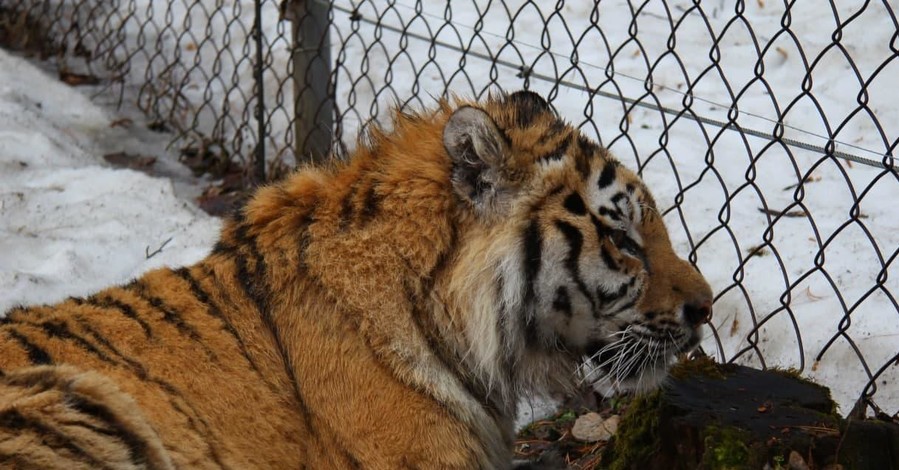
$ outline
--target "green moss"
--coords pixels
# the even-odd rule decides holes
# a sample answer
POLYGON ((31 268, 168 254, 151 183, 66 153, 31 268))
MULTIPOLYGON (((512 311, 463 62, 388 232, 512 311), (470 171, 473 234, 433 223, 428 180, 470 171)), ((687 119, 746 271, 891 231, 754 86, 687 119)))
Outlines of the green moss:
POLYGON ((669 375, 676 380, 682 380, 690 378, 702 377, 718 379, 723 379, 726 377, 723 366, 714 361, 711 357, 703 356, 690 360, 681 360, 671 368, 669 375))
POLYGON ((749 468, 748 463, 752 454, 746 444, 749 440, 750 436, 745 432, 733 427, 708 427, 704 433, 704 446, 705 450, 702 460, 701 468, 727 470, 749 468))
POLYGON ((801 373, 798 369, 794 368, 788 368, 774 367, 767 370, 774 373, 790 378, 796 379, 802 382, 815 384, 809 380, 802 377, 801 373))
POLYGON ((576 412, 572 410, 565 410, 557 415, 554 420, 558 423, 562 423, 571 422, 576 420, 578 416, 576 412))
POLYGON ((644 463, 648 462, 657 449, 658 444, 659 410, 661 399, 661 392, 657 391, 650 394, 634 398, 631 402, 626 413, 622 418, 617 434, 613 440, 606 448, 601 460, 601 467, 613 470, 620 470, 644 467, 644 463))
POLYGON ((841 417, 837 403, 832 399, 832 395, 830 389, 817 383, 814 381, 802 375, 801 371, 795 368, 786 368, 774 367, 767 370, 770 372, 784 376, 820 389, 825 393, 832 406, 830 410, 817 410, 819 411, 823 411, 833 417, 840 419, 841 417))

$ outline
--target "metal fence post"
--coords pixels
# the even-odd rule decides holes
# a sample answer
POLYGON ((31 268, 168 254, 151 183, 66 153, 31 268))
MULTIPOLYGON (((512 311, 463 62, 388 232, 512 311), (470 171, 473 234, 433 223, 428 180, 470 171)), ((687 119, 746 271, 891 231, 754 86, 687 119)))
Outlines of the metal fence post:
POLYGON ((255 14, 253 28, 253 37, 255 41, 256 51, 256 58, 254 70, 254 77, 256 88, 256 103, 255 116, 257 120, 258 132, 253 166, 252 177, 254 184, 259 185, 265 183, 265 140, 266 136, 265 121, 265 106, 263 77, 264 61, 263 46, 264 36, 262 28, 262 0, 255 0, 255 14))
POLYGON ((331 83, 331 62, 329 28, 329 12, 330 6, 325 0, 286 0, 282 5, 284 16, 292 22, 293 40, 292 60, 295 102, 295 115, 294 130, 295 148, 298 164, 305 160, 315 162, 324 160, 329 154, 333 130, 333 110, 334 102, 331 83))

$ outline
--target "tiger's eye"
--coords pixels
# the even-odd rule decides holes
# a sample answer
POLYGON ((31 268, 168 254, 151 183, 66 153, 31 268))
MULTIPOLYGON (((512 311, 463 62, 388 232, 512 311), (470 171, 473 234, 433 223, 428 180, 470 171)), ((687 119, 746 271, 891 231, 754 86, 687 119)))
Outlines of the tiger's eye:
POLYGON ((628 240, 627 231, 619 229, 615 229, 609 234, 610 240, 618 247, 622 249, 628 240))

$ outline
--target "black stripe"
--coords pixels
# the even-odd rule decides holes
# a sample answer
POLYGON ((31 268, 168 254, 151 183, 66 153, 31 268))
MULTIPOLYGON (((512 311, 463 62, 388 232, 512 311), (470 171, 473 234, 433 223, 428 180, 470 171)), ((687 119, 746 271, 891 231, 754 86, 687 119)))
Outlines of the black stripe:
POLYGON ((125 316, 139 324, 148 339, 152 337, 152 331, 148 323, 147 323, 137 315, 137 313, 131 305, 111 297, 108 293, 102 298, 96 295, 90 297, 86 300, 86 304, 103 309, 112 309, 120 312, 125 316))
MULTIPOLYGON (((501 409, 499 404, 492 402, 487 390, 466 373, 465 369, 460 367, 463 362, 461 358, 450 350, 448 346, 439 340, 441 336, 436 320, 427 311, 423 311, 416 306, 415 296, 406 285, 407 296, 413 304, 412 309, 412 317, 417 330, 424 338, 437 359, 446 369, 454 374, 468 394, 478 402, 488 415, 497 416, 501 409)), ((474 437, 475 431, 466 425, 471 436, 474 437)), ((460 418, 454 410, 449 410, 455 417, 460 418)), ((444 404, 438 401, 440 405, 444 404)))
POLYGON ((578 134, 577 139, 577 145, 580 152, 584 157, 589 158, 593 156, 599 149, 599 146, 582 134, 578 134))
MULTIPOLYGON (((201 342, 202 338, 198 330, 191 325, 186 323, 179 313, 167 306, 163 300, 150 294, 148 286, 139 280, 133 287, 132 291, 140 298, 162 314, 164 321, 172 325, 182 334, 196 342, 201 342)), ((214 356, 214 353, 203 345, 206 350, 214 356)))
POLYGON ((82 396, 69 393, 65 397, 69 406, 80 413, 90 416, 96 420, 109 426, 109 429, 101 429, 88 423, 79 424, 81 427, 85 427, 97 432, 120 440, 129 450, 129 455, 133 463, 138 464, 146 461, 149 445, 146 441, 126 426, 117 415, 102 404, 90 401, 82 396))
POLYGON ((301 219, 297 229, 297 245, 299 261, 297 268, 299 272, 299 277, 308 276, 308 267, 306 263, 305 254, 312 242, 312 236, 309 229, 310 225, 315 221, 313 214, 306 214, 301 219))
POLYGON ((31 342, 28 338, 17 331, 10 329, 6 329, 7 333, 20 344, 22 348, 26 351, 30 362, 33 364, 52 364, 53 360, 47 352, 35 344, 31 342))
POLYGON ((526 291, 524 300, 526 305, 532 303, 536 297, 536 287, 537 276, 541 268, 542 254, 542 238, 540 232, 539 226, 536 220, 532 220, 526 229, 523 235, 524 241, 524 264, 526 291))
POLYGON ((592 295, 588 290, 580 275, 579 260, 583 247, 583 235, 577 228, 563 221, 556 221, 555 224, 558 230, 563 234, 567 241, 569 246, 569 252, 565 261, 565 266, 577 286, 579 291, 587 298, 591 305, 591 311, 596 311, 596 306, 592 295))
POLYGON ((561 160, 564 156, 564 152, 551 152, 539 158, 539 161, 543 162, 550 161, 557 161, 561 160))
POLYGON ((434 282, 437 278, 446 268, 450 260, 452 260, 458 249, 457 241, 458 235, 458 228, 453 224, 451 224, 448 239, 446 246, 450 247, 449 250, 440 252, 435 262, 422 282, 422 290, 427 292, 433 289, 434 282))
POLYGON ((89 321, 81 319, 77 319, 80 328, 90 335, 97 343, 104 347, 120 360, 120 366, 123 362, 140 380, 148 380, 149 375, 144 366, 140 363, 123 355, 104 335, 95 329, 89 321))
POLYGON ((18 305, 9 309, 4 313, 0 315, 0 325, 11 323, 14 321, 12 316, 18 314, 26 314, 28 311, 25 306, 18 305))
MULTIPOLYGON (((619 300, 628 293, 629 290, 633 288, 638 278, 631 278, 628 282, 620 286, 615 293, 610 293, 598 290, 597 295, 603 295, 607 300, 604 302, 607 304, 619 300)), ((639 298, 635 295, 633 299, 620 306, 615 310, 611 312, 606 312, 605 315, 610 317, 616 315, 621 312, 629 309, 635 306, 639 298)))
POLYGON ((345 445, 342 449, 345 457, 349 464, 351 469, 360 469, 364 468, 363 466, 349 450, 345 445))
POLYGON ((27 323, 27 324, 41 329, 48 337, 73 342, 79 347, 85 351, 99 358, 101 361, 112 364, 116 364, 116 362, 102 351, 98 350, 95 345, 71 331, 68 324, 58 319, 56 320, 50 320, 40 323, 27 323))
POLYGON ((516 120, 517 127, 522 128, 529 127, 539 115, 546 113, 550 110, 548 103, 542 97, 535 93, 528 91, 518 91, 507 97, 505 101, 505 105, 513 107, 516 120))
MULTIPOLYGON (((296 377, 295 371, 286 350, 283 345, 283 339, 278 327, 273 320, 267 307, 267 301, 264 297, 267 289, 266 270, 265 261, 258 249, 255 238, 249 235, 245 224, 241 224, 236 231, 235 235, 237 243, 250 251, 250 256, 255 262, 253 276, 250 275, 246 261, 246 257, 238 253, 233 257, 238 279, 241 283, 244 291, 255 304, 262 318, 264 324, 271 334, 282 361, 285 372, 293 389, 295 399, 305 425, 314 439, 319 440, 316 430, 312 423, 312 412, 306 404, 300 391, 300 384, 296 377)), ((308 240, 308 230, 303 230, 300 239, 301 247, 303 242, 308 240)), ((314 220, 310 214, 304 218, 310 223, 314 220)), ((226 292, 223 288, 221 292, 226 292)))
MULTIPOLYGON (((242 355, 247 361, 256 374, 262 377, 262 373, 248 351, 246 345, 234 326, 226 316, 225 316, 196 279, 190 273, 189 268, 183 267, 173 271, 177 276, 187 282, 193 295, 205 308, 208 314, 221 321, 227 331, 235 340, 242 355)), ((212 273, 207 274, 212 275, 212 273)))
POLYGON ((540 336, 537 325, 536 315, 533 308, 531 308, 527 311, 531 312, 524 316, 524 331, 525 343, 529 345, 537 345, 541 344, 540 340, 540 336))
POLYGON ((585 203, 583 199, 578 193, 574 192, 565 198, 563 205, 568 211, 576 215, 581 216, 586 215, 587 209, 585 203))
MULTIPOLYGON (((358 214, 355 214, 355 203, 361 188, 366 182, 361 180, 355 182, 348 193, 341 202, 341 211, 339 219, 339 225, 341 230, 345 230, 351 223, 355 215, 359 224, 364 226, 374 218, 377 212, 379 203, 376 191, 376 184, 372 181, 368 181, 369 184, 363 189, 364 193, 361 207, 358 214)), ((305 221, 302 225, 306 225, 305 221)))
MULTIPOLYGON (((311 421, 312 414, 305 402, 300 391, 300 385, 291 361, 283 344, 283 338, 269 311, 265 307, 265 299, 254 299, 255 295, 251 295, 251 299, 256 305, 264 325, 269 331, 275 343, 276 351, 281 357, 285 372, 293 389, 295 398, 300 409, 301 414, 309 432, 317 439, 316 431, 311 421)), ((245 256, 236 256, 234 261, 238 272, 238 278, 248 280, 250 279, 247 269, 245 256)), ((260 269, 264 272, 265 266, 261 256, 256 258, 255 274, 260 275, 260 269)), ((247 237, 246 243, 253 243, 249 246, 250 252, 259 255, 254 239, 247 237)), ((254 286, 243 284, 245 293, 256 293, 254 286)))
POLYGON ((156 385, 166 392, 169 403, 175 411, 184 416, 190 429, 203 439, 206 444, 212 459, 221 467, 225 467, 217 450, 213 446, 210 437, 210 427, 207 423, 190 403, 183 398, 183 394, 172 384, 161 379, 151 376, 144 365, 124 355, 99 332, 94 329, 86 322, 80 322, 81 327, 93 336, 96 341, 108 349, 122 360, 138 378, 156 385), (179 400, 184 403, 184 407, 178 403, 179 400), (202 424, 203 430, 197 423, 202 424))
POLYGON ((211 252, 211 255, 225 255, 231 253, 231 248, 220 239, 215 243, 211 252))
MULTIPOLYGON (((649 322, 641 322, 640 325, 651 333, 655 334, 657 337, 667 329, 649 322)), ((650 311, 645 313, 647 319, 651 320, 657 316, 657 312, 650 311)), ((653 335, 647 335, 652 336, 653 335)))
POLYGON ((601 287, 597 287, 597 296, 600 300, 603 305, 606 305, 616 301, 626 295, 629 289, 632 284, 632 282, 622 284, 615 292, 610 292, 601 287))
POLYGON ((580 153, 575 153, 573 156, 575 163, 575 168, 578 173, 582 179, 587 180, 590 175, 590 162, 589 155, 584 154, 580 153))
POLYGON ((597 183, 599 189, 601 190, 606 188, 610 186, 614 181, 616 177, 616 172, 617 162, 611 161, 607 161, 605 166, 603 168, 597 183))
POLYGON ((79 427, 87 430, 93 433, 115 438, 118 434, 118 431, 85 421, 75 420, 60 420, 56 423, 62 426, 73 427, 79 427))
POLYGON ((532 220, 524 232, 524 248, 525 292, 524 303, 526 311, 522 312, 523 320, 522 326, 525 340, 527 344, 539 344, 539 334, 536 323, 536 314, 534 308, 536 296, 536 284, 542 261, 542 238, 537 220, 532 220))
POLYGON ((372 181, 370 185, 367 189, 365 195, 362 211, 360 215, 360 221, 363 225, 367 223, 377 215, 379 200, 376 191, 376 184, 372 181))
POLYGON ((593 223, 597 236, 600 241, 607 237, 611 233, 612 229, 595 216, 591 214, 591 222, 593 223))
MULTIPOLYGON (((559 160, 563 158, 570 144, 573 135, 569 134, 560 139, 555 148, 546 153, 541 159, 550 160, 559 160)), ((549 132, 542 137, 540 141, 547 140, 566 129, 563 123, 562 127, 558 130, 551 128, 549 132)))
MULTIPOLYGON (((497 328, 500 334, 501 343, 504 347, 501 349, 503 356, 504 366, 504 370, 511 371, 514 367, 514 349, 509 338, 515 333, 513 328, 521 324, 515 320, 519 319, 523 320, 530 316, 534 316, 532 312, 517 313, 510 310, 510 306, 506 304, 503 295, 505 287, 505 280, 501 275, 497 280, 495 295, 496 295, 496 302, 500 307, 499 314, 497 320, 497 328)), ((530 308, 526 304, 525 308, 530 308)))
MULTIPOLYGON (((542 145, 554 139, 568 130, 568 126, 566 122, 560 119, 555 119, 549 123, 547 129, 539 139, 538 144, 542 145)), ((563 138, 566 147, 572 136, 570 133, 563 138)))
POLYGON ((17 374, 13 371, 13 375, 8 376, 4 379, 3 384, 10 387, 29 388, 31 396, 37 395, 55 387, 57 379, 57 369, 50 367, 37 371, 31 371, 28 373, 21 373, 17 374))
POLYGON ((353 205, 354 199, 358 190, 359 180, 352 184, 352 185, 347 193, 341 201, 341 208, 339 218, 339 226, 340 230, 346 230, 349 226, 351 221, 352 221, 354 209, 353 205))
POLYGON ((462 358, 453 352, 449 346, 439 340, 441 334, 435 319, 427 311, 423 311, 414 305, 411 312, 414 325, 426 342, 436 358, 444 367, 458 378, 468 394, 473 398, 490 414, 495 413, 497 407, 489 399, 487 392, 478 386, 464 370, 459 367, 463 362, 462 358))
POLYGON ((30 430, 36 433, 40 438, 44 446, 54 449, 65 449, 76 458, 87 463, 94 468, 111 468, 102 461, 89 453, 84 449, 73 442, 70 437, 52 428, 41 422, 26 418, 15 407, 4 411, 0 412, 0 426, 12 430, 23 432, 30 430))
POLYGON ((247 226, 242 224, 237 229, 235 235, 237 244, 249 251, 249 258, 253 260, 253 269, 251 273, 247 261, 247 256, 235 256, 234 260, 237 267, 237 276, 246 294, 253 302, 258 310, 266 319, 269 315, 267 294, 268 289, 265 260, 258 248, 254 237, 249 235, 247 226))
POLYGON ((613 204, 616 208, 620 214, 623 214, 624 212, 619 204, 623 200, 627 200, 628 196, 625 192, 618 192, 613 195, 610 199, 613 204))
POLYGON ((264 324, 271 334, 281 358, 287 375, 294 386, 297 401, 304 409, 304 413, 307 413, 305 403, 299 390, 299 383, 291 360, 283 343, 283 336, 268 307, 268 301, 266 297, 267 285, 265 261, 256 244, 255 238, 246 234, 245 226, 241 226, 242 230, 238 230, 238 240, 242 241, 249 250, 252 258, 255 262, 253 275, 248 274, 245 257, 240 256, 235 259, 238 272, 238 278, 244 281, 243 289, 255 304, 260 314, 264 324))
POLYGON ((560 184, 560 185, 556 186, 550 191, 548 192, 544 198, 544 200, 549 199, 561 193, 566 190, 566 186, 560 184))
POLYGON ((622 221, 622 216, 619 212, 617 208, 613 210, 605 206, 599 208, 598 212, 600 215, 608 217, 616 221, 622 221))
POLYGON ((600 254, 602 259, 609 268, 613 270, 617 270, 620 268, 618 263, 614 259, 604 243, 604 240, 612 233, 613 229, 606 225, 595 216, 591 215, 591 222, 593 223, 600 246, 600 254))
POLYGON ((567 288, 564 286, 559 286, 556 291, 552 304, 554 309, 561 312, 567 317, 571 317, 573 312, 569 294, 567 288))
POLYGON ((637 300, 632 300, 621 306, 613 312, 612 312, 606 316, 612 316, 616 315, 621 312, 629 309, 635 306, 637 302, 637 300))
POLYGON ((607 248, 605 244, 601 244, 600 254, 602 259, 609 269, 616 271, 620 269, 620 265, 614 258, 607 248))

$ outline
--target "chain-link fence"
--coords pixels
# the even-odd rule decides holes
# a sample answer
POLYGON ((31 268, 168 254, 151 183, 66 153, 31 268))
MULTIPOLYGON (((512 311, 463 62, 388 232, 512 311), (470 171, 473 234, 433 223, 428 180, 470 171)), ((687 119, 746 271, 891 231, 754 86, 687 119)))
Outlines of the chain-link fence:
POLYGON ((723 361, 794 368, 831 387, 844 412, 896 418, 899 410, 899 285, 896 259, 899 252, 899 178, 893 156, 899 137, 899 95, 893 82, 899 71, 899 24, 888 0, 859 2, 614 0, 592 2, 480 1, 436 2, 407 0, 318 2, 311 0, 168 0, 0 0, 0 14, 9 24, 43 23, 50 35, 60 68, 77 70, 104 83, 100 96, 137 104, 159 128, 173 131, 173 146, 186 154, 239 160, 259 178, 262 168, 251 166, 255 156, 265 156, 270 171, 322 153, 330 144, 343 156, 369 121, 387 118, 390 106, 425 107, 451 93, 480 97, 491 90, 529 88, 547 95, 559 112, 612 150, 625 164, 640 170, 662 207, 675 244, 707 275, 716 291, 714 332, 703 347, 723 361))

